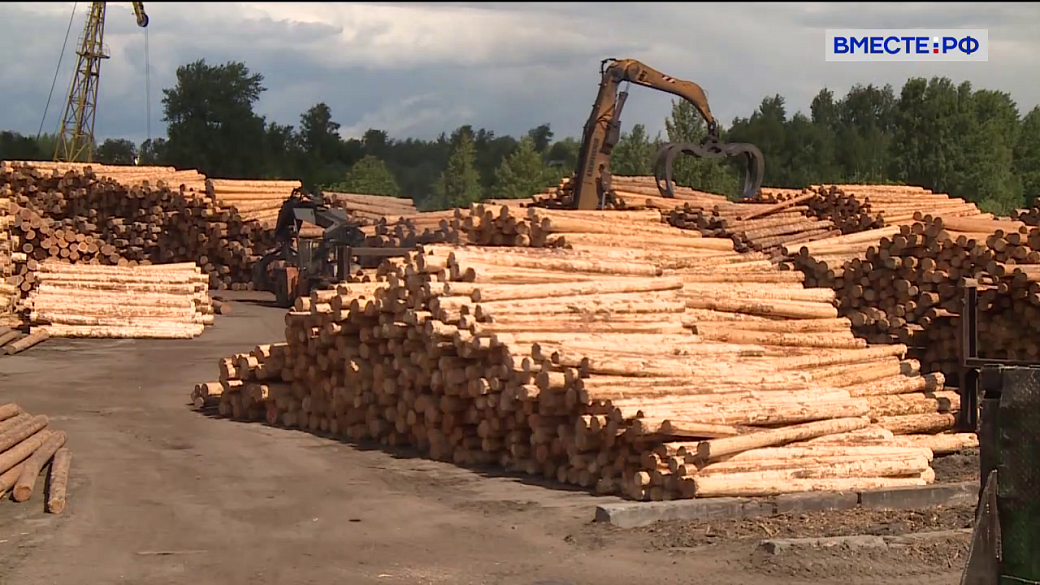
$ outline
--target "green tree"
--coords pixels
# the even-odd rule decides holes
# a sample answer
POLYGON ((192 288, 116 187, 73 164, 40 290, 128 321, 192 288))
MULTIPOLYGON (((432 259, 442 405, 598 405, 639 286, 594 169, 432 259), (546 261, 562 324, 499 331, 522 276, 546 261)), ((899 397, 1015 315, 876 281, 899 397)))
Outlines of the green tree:
POLYGON ((0 133, 0 160, 48 160, 53 154, 53 150, 47 152, 41 149, 39 143, 31 137, 24 136, 16 132, 4 131, 0 133))
POLYGON ((611 153, 611 170, 613 174, 624 176, 635 176, 652 174, 654 161, 655 150, 642 124, 635 124, 629 133, 622 132, 617 143, 611 153))
POLYGON ((1021 181, 1026 203, 1032 204, 1035 198, 1040 197, 1040 106, 1036 106, 1023 118, 1020 128, 1018 139, 1015 144, 1014 161, 1014 171, 1021 181))
POLYGON ((327 104, 322 102, 313 106, 300 116, 300 139, 302 147, 319 161, 324 162, 330 161, 337 154, 341 141, 339 134, 340 124, 332 120, 331 110, 327 104))
POLYGON ((837 105, 836 148, 837 160, 846 181, 857 183, 885 183, 892 166, 890 158, 893 126, 893 115, 896 105, 896 99, 892 87, 887 85, 881 88, 871 85, 863 86, 857 83, 837 105))
POLYGON ((480 180, 480 176, 475 163, 475 149, 471 133, 465 131, 457 132, 457 144, 455 148, 447 162, 447 166, 435 184, 433 196, 425 203, 424 207, 435 209, 447 209, 466 206, 481 199, 482 194, 480 180))
POLYGON ((536 152, 544 154, 551 145, 554 134, 550 127, 550 124, 546 123, 538 126, 528 131, 527 135, 532 141, 536 152))
POLYGON ((51 160, 55 153, 58 143, 59 138, 57 133, 42 133, 35 139, 41 153, 42 153, 41 160, 51 160))
POLYGON ((132 141, 124 139, 106 139, 98 148, 95 154, 95 160, 103 164, 124 165, 131 165, 135 164, 138 155, 136 146, 132 141))
POLYGON ((530 197, 535 194, 541 192, 557 180, 556 173, 549 169, 535 148, 535 141, 529 136, 525 136, 520 142, 516 150, 510 155, 504 159, 496 171, 493 198, 510 199, 521 199, 530 197))
POLYGON ((955 144, 957 140, 955 116, 960 98, 958 91, 949 78, 912 78, 904 84, 895 108, 893 146, 895 172, 889 175, 903 183, 924 187, 937 192, 949 192, 952 176, 956 168, 958 152, 955 144))
POLYGON ((366 155, 350 168, 342 182, 330 186, 328 190, 361 194, 380 195, 398 197, 401 191, 392 172, 387 167, 383 161, 371 155, 366 155))
POLYGON ((167 142, 165 138, 159 138, 155 139, 148 139, 143 142, 138 150, 139 156, 139 164, 149 166, 162 166, 168 164, 166 153, 167 142))
MULTIPOLYGON (((804 186, 813 182, 838 182, 843 175, 836 156, 837 145, 836 130, 838 126, 838 109, 831 91, 824 87, 813 100, 810 107, 811 117, 810 121, 811 127, 808 131, 809 149, 812 154, 812 167, 805 168, 797 163, 792 172, 798 186, 804 186)), ((793 136, 789 136, 789 148, 794 150, 793 157, 798 158, 798 151, 805 147, 799 147, 798 140, 802 139, 803 130, 797 114, 790 122, 793 136)), ((803 161, 809 156, 801 156, 803 161)))
POLYGON ((970 97, 962 97, 959 127, 963 137, 959 142, 959 162, 952 175, 950 191, 958 196, 978 203, 981 209, 1002 215, 1007 215, 1024 204, 1021 180, 1014 172, 1014 147, 1017 140, 1020 126, 1017 107, 1008 93, 985 90, 971 92, 970 85, 961 90, 970 93, 970 97))
POLYGON ((546 163, 553 168, 559 169, 567 174, 573 173, 577 166, 578 156, 580 149, 580 144, 579 140, 573 137, 565 137, 564 139, 554 142, 545 154, 546 163))
POLYGON ((297 157, 297 167, 305 182, 317 185, 325 185, 342 180, 351 165, 360 158, 347 156, 347 150, 339 134, 340 124, 334 121, 329 106, 323 102, 313 106, 301 115, 299 131, 296 137, 296 144, 299 150, 297 157))
POLYGON ((169 164, 184 168, 195 168, 210 176, 225 178, 244 178, 262 176, 266 163, 263 150, 256 147, 265 140, 265 120, 253 113, 253 107, 265 89, 262 84, 264 77, 258 73, 251 73, 244 63, 234 62, 211 66, 202 59, 178 68, 176 74, 177 83, 173 89, 164 89, 163 105, 168 137, 165 152, 169 164))
POLYGON ((474 134, 474 145, 476 153, 476 164, 481 176, 482 191, 490 194, 494 186, 496 172, 504 159, 515 151, 518 145, 517 140, 511 136, 496 136, 494 132, 481 128, 474 134))
POLYGON ((263 177, 274 179, 296 179, 308 182, 308 184, 314 184, 313 177, 307 175, 306 157, 300 144, 299 136, 294 132, 292 125, 282 125, 275 123, 266 124, 263 146, 265 164, 263 177))

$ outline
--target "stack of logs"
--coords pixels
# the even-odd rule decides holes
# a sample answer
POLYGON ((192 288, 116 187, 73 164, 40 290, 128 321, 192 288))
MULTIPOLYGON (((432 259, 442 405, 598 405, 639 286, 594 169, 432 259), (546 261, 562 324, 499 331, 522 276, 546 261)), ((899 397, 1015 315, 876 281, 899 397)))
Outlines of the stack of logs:
POLYGON ((30 499, 34 493, 41 493, 47 487, 46 511, 57 515, 65 510, 68 479, 72 453, 65 447, 66 437, 65 432, 48 429, 48 418, 43 415, 32 416, 15 403, 0 404, 0 498, 9 494, 15 502, 24 502, 30 499), (45 467, 50 467, 45 484, 38 479, 45 467))
MULTIPOLYGON (((253 263, 275 245, 272 230, 283 201, 301 184, 297 181, 263 181, 207 179, 194 171, 176 171, 162 167, 96 166, 60 163, 4 162, 0 169, 0 215, 0 248, 0 268, 9 273, 2 275, 24 296, 34 285, 35 263, 51 258, 66 261, 128 266, 195 261, 209 276, 211 289, 251 289, 253 263)), ((329 203, 340 206, 361 222, 368 247, 411 247, 423 243, 450 243, 459 242, 458 210, 419 213, 407 199, 333 193, 329 203)), ((322 229, 314 228, 318 238, 322 229)))
POLYGON ((1033 341, 1040 326, 1040 230, 1015 221, 955 217, 935 217, 918 212, 912 224, 853 235, 860 241, 818 242, 793 254, 795 266, 810 274, 819 285, 828 285, 839 293, 842 313, 850 318, 860 336, 875 342, 896 341, 912 346, 928 371, 942 371, 949 376, 957 373, 961 340, 961 314, 966 278, 991 283, 979 296, 979 355, 990 358, 1040 360, 1040 345, 1033 341))
POLYGON ((704 235, 733 238, 738 250, 771 252, 779 260, 782 248, 829 239, 833 237, 911 223, 916 212, 923 208, 946 217, 960 216, 985 217, 974 204, 916 187, 877 185, 831 185, 811 187, 800 191, 786 189, 764 189, 751 201, 717 206, 709 211, 687 205, 672 212, 668 222, 677 227, 700 230, 704 235))
POLYGON ((1035 227, 1040 226, 1040 198, 1035 198, 1029 208, 1016 210, 1012 215, 1011 219, 1023 222, 1027 225, 1035 227))
POLYGON ((276 224, 279 211, 283 203, 292 193, 294 189, 301 187, 300 181, 207 179, 206 184, 206 192, 217 205, 227 208, 234 208, 242 221, 256 221, 265 226, 272 227, 276 224))
MULTIPOLYGON (((957 376, 961 347, 961 315, 965 278, 994 282, 980 297, 980 348, 982 357, 1040 360, 1040 345, 1031 341, 1040 327, 1040 270, 1033 269, 1040 261, 1040 231, 1023 222, 997 219, 981 211, 972 203, 912 187, 859 185, 814 186, 801 193, 765 193, 754 202, 737 204, 750 210, 736 216, 756 222, 796 223, 796 217, 785 218, 777 210, 798 204, 806 215, 834 225, 841 233, 804 242, 787 241, 772 253, 784 266, 805 272, 807 286, 831 288, 837 292, 841 314, 850 320, 856 335, 872 343, 901 343, 910 347, 910 355, 922 362, 923 371, 957 376)), ((719 223, 717 232, 704 230, 708 214, 693 212, 693 221, 675 221, 675 212, 671 223, 700 229, 706 235, 727 235, 738 241, 750 239, 746 225, 719 223)), ((715 211, 712 218, 726 215, 715 211)))
POLYGON ((192 261, 197 262, 208 275, 211 289, 242 288, 251 281, 252 262, 273 244, 271 233, 256 222, 244 220, 235 210, 222 208, 207 194, 179 189, 171 189, 161 182, 158 186, 126 186, 111 179, 100 178, 88 171, 84 174, 71 171, 63 175, 55 175, 16 165, 12 170, 0 170, 0 196, 12 200, 10 212, 17 218, 11 230, 12 241, 30 262, 22 266, 20 283, 23 293, 32 288, 32 263, 50 259, 110 265, 134 265, 192 261))
POLYGON ((832 290, 802 288, 800 272, 778 270, 763 255, 735 253, 731 242, 673 230, 667 246, 640 248, 637 243, 661 218, 625 216, 635 240, 604 232, 626 212, 570 212, 571 219, 602 227, 568 231, 588 239, 570 249, 427 246, 409 259, 385 261, 385 282, 339 285, 335 291, 316 291, 286 315, 286 340, 221 360, 219 381, 198 385, 191 397, 198 406, 214 405, 223 415, 284 425, 349 439, 415 446, 433 458, 463 464, 495 464, 637 499, 762 495, 786 492, 924 484, 933 481, 932 456, 976 444, 973 435, 948 434, 960 402, 941 374, 921 375, 918 361, 903 358, 905 345, 871 346, 852 336, 849 320, 838 317, 832 290))
POLYGON ((817 196, 808 201, 812 215, 821 219, 829 219, 840 229, 842 235, 895 225, 902 225, 912 222, 915 213, 922 210, 929 214, 947 217, 976 216, 983 215, 975 204, 943 194, 937 194, 919 187, 878 185, 833 185, 814 187, 817 196))
MULTIPOLYGON (((696 190, 691 188, 678 186, 674 188, 675 198, 662 197, 654 177, 640 176, 623 176, 617 175, 612 178, 611 185, 616 197, 615 208, 620 210, 657 209, 667 211, 686 205, 696 209, 710 210, 716 207, 727 207, 732 205, 725 196, 696 190)), ((574 206, 572 181, 569 177, 561 180, 560 184, 544 193, 534 195, 530 203, 524 204, 549 209, 570 209, 574 206)), ((504 200, 494 200, 494 204, 513 204, 504 200)))
POLYGON ((17 251, 17 241, 13 239, 12 228, 18 219, 13 212, 14 205, 9 196, 4 192, 0 190, 0 327, 9 327, 17 324, 18 319, 15 313, 21 294, 20 282, 18 276, 21 272, 21 263, 15 260, 23 260, 24 255, 17 251))
POLYGON ((366 235, 365 245, 373 247, 414 247, 421 244, 444 243, 459 243, 461 209, 451 209, 453 210, 421 212, 406 216, 400 216, 395 219, 389 216, 375 220, 362 228, 366 235))
POLYGON ((718 206, 709 213, 688 205, 673 210, 667 218, 671 225, 685 229, 697 230, 705 236, 732 238, 738 251, 777 252, 782 246, 814 241, 841 234, 831 221, 808 216, 809 208, 804 203, 813 197, 812 193, 807 192, 795 197, 791 197, 779 202, 767 205, 748 203, 737 203, 726 206, 718 206))
POLYGON ((132 268, 45 262, 40 264, 36 276, 39 286, 28 296, 27 307, 33 335, 40 334, 50 337, 95 338, 151 338, 184 339, 201 335, 205 326, 214 323, 214 311, 208 295, 207 276, 193 263, 141 266, 132 268))
POLYGON ((125 186, 156 186, 161 182, 171 185, 184 186, 185 190, 201 192, 205 191, 205 176, 195 170, 178 170, 173 167, 126 165, 109 165, 94 163, 35 161, 0 161, 0 171, 12 171, 18 168, 31 167, 45 174, 83 173, 89 168, 93 174, 99 177, 111 179, 125 186))
POLYGON ((410 217, 419 213, 411 199, 391 196, 359 194, 328 191, 323 193, 326 199, 326 204, 346 211, 351 217, 373 221, 384 219, 392 221, 402 217, 410 217))

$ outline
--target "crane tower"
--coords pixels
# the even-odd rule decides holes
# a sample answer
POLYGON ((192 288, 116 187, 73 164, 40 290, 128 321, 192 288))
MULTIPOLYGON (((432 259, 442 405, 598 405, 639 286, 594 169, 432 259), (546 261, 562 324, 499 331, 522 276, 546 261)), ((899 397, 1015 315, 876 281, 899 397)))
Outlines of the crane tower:
MULTIPOLYGON (((107 2, 92 2, 82 37, 77 52, 78 60, 65 108, 54 156, 54 161, 71 162, 91 162, 94 154, 94 126, 101 61, 110 57, 103 44, 104 28, 107 2)), ((148 26, 148 18, 141 2, 132 2, 138 25, 143 28, 148 26)))

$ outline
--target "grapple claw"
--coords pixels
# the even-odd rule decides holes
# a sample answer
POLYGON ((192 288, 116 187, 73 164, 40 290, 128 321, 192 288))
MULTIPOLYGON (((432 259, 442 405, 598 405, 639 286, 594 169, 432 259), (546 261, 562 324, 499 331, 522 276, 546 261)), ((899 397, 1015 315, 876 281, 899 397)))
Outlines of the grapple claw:
POLYGON ((724 144, 710 137, 701 143, 668 143, 660 149, 656 158, 654 172, 658 189, 663 197, 674 198, 673 164, 679 153, 702 158, 741 158, 740 165, 742 173, 740 199, 753 198, 760 190, 764 174, 764 159, 761 152, 756 146, 746 143, 736 143, 724 144))

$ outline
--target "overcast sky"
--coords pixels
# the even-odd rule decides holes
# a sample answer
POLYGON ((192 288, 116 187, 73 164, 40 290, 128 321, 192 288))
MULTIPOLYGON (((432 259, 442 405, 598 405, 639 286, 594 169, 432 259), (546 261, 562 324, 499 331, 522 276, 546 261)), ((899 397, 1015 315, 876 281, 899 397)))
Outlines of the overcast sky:
MULTIPOLYGON (((734 116, 748 116, 765 96, 778 93, 785 97, 789 114, 807 110, 812 97, 825 85, 841 96, 853 83, 893 84, 897 91, 908 77, 941 75, 1010 93, 1023 115, 1040 102, 1037 59, 1040 54, 1040 3, 729 3, 436 3, 323 4, 257 3, 146 3, 151 67, 151 135, 163 136, 161 89, 173 86, 177 66, 202 58, 214 64, 237 59, 266 78, 257 112, 281 123, 297 125, 300 113, 321 100, 329 104, 346 137, 358 136, 370 127, 384 129, 394 137, 430 138, 466 123, 514 135, 547 121, 558 136, 579 135, 597 91, 601 58, 637 58, 671 76, 694 81, 706 89, 713 112, 727 126, 734 116), (988 28, 991 47, 987 63, 829 63, 824 60, 825 28, 953 28, 988 28)), ((0 128, 36 135, 74 6, 70 3, 4 3, 0 4, 5 53, 0 73, 0 128)), ((98 138, 126 137, 140 143, 146 136, 145 32, 136 26, 129 2, 109 2, 105 39, 112 57, 103 63, 95 130, 98 138)), ((74 46, 81 33, 90 3, 78 3, 43 131, 57 130, 75 62, 74 46)), ((652 134, 662 129, 672 96, 633 86, 622 120, 626 130, 636 123, 646 124, 652 134)))

